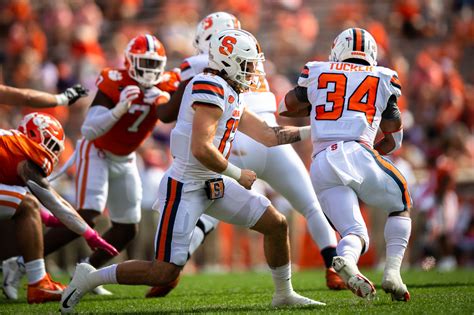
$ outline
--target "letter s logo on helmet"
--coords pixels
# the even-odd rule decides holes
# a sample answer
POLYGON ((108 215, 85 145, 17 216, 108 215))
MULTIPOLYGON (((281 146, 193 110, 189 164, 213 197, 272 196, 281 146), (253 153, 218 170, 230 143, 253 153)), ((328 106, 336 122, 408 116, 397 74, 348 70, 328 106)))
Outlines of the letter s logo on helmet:
POLYGON ((369 65, 373 66, 377 65, 377 45, 374 39, 370 33, 363 29, 357 28, 349 28, 340 33, 336 38, 333 43, 329 59, 330 61, 341 62, 350 59, 360 59, 366 61, 369 65))
POLYGON ((222 39, 221 45, 219 48, 219 52, 224 55, 226 56, 232 53, 234 48, 234 44, 238 41, 233 37, 229 36, 227 36, 222 39))
POLYGON ((264 56, 258 43, 254 36, 250 33, 244 30, 228 29, 216 34, 211 40, 209 51, 209 67, 221 72, 229 79, 237 84, 239 88, 244 91, 256 86, 263 80, 259 78, 265 75, 263 68, 258 65, 264 62, 264 56))
POLYGON ((193 44, 200 54, 207 54, 209 50, 209 44, 211 39, 213 35, 227 29, 239 29, 241 28, 239 20, 233 15, 225 12, 215 12, 207 16, 197 25, 195 37, 193 44))

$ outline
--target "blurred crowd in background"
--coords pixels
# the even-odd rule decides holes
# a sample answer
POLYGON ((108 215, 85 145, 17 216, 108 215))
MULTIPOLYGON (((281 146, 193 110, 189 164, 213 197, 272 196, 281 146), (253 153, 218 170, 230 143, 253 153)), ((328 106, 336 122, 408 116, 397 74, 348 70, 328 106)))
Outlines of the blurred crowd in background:
MULTIPOLYGON (((0 0, 0 82, 20 88, 31 88, 57 93, 77 82, 83 83, 90 91, 89 96, 69 108, 56 108, 44 110, 59 118, 69 138, 62 163, 72 154, 86 112, 96 90, 95 80, 103 67, 123 67, 123 51, 129 40, 141 32, 155 34, 165 46, 168 58, 167 69, 179 67, 182 59, 196 53, 192 44, 196 25, 207 14, 217 11, 226 11, 237 16, 245 29, 256 35, 266 56, 266 70, 271 89, 279 99, 295 85, 300 69, 309 60, 326 60, 334 37, 346 27, 362 27, 369 31, 377 41, 379 50, 378 64, 398 71, 403 88, 399 104, 403 113, 405 135, 402 149, 390 157, 404 173, 410 185, 414 202, 411 246, 406 263, 414 267, 449 269, 459 266, 474 266, 474 0, 350 0, 336 1, 314 0, 72 0, 0 0)), ((157 214, 150 211, 162 174, 170 162, 169 133, 173 125, 158 124, 152 137, 139 150, 144 193, 143 204, 144 217, 139 236, 128 251, 129 258, 151 258, 153 253, 154 226, 157 214)), ((242 231, 223 224, 198 253, 190 269, 219 268, 223 270, 259 267, 263 261, 260 240, 252 232, 242 231)), ((267 187, 262 186, 278 208, 290 216, 294 262, 302 267, 318 266, 317 249, 311 242, 302 219, 288 208, 288 204, 267 187)), ((383 232, 376 229, 383 222, 385 213, 369 210, 365 212, 372 226, 374 245, 365 259, 366 264, 376 266, 384 255, 383 232)), ((86 253, 80 242, 48 260, 63 268, 71 268, 78 258, 86 253)), ((28 109, 0 106, 0 129, 13 128, 28 109)), ((59 192, 74 202, 74 167, 56 183, 59 192)), ((310 163, 311 143, 305 142, 294 145, 306 164, 310 163)), ((309 124, 307 119, 279 119, 282 124, 309 124)))

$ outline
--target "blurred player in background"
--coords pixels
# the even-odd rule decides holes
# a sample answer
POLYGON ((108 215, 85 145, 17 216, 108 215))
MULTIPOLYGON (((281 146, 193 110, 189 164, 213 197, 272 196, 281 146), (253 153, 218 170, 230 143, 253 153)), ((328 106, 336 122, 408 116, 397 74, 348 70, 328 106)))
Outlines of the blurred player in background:
MULTIPOLYGON (((91 248, 98 248, 103 249, 112 255, 118 255, 117 251, 105 241, 77 214, 76 210, 51 187, 46 177, 50 175, 64 148, 65 135, 61 125, 55 118, 47 114, 31 113, 23 118, 17 131, 0 129, 0 159, 2 166, 0 170, 0 219, 11 219, 15 222, 16 236, 17 240, 28 279, 28 288, 27 297, 28 303, 39 303, 59 300, 64 286, 52 280, 45 270, 43 251, 43 236, 41 218, 44 214, 40 214, 40 203, 46 207, 74 234, 83 236, 91 248)), ((17 299, 17 293, 18 283, 11 283, 20 280, 10 272, 4 269, 4 282, 3 289, 7 298, 17 299)))
POLYGON ((54 95, 49 93, 30 89, 20 89, 0 84, 0 105, 23 106, 28 106, 38 108, 43 108, 70 105, 74 103, 80 98, 87 95, 87 90, 82 85, 78 84, 67 89, 62 93, 54 95))
MULTIPOLYGON (((336 254, 337 239, 334 231, 329 224, 322 211, 313 189, 308 172, 300 158, 291 146, 280 146, 269 148, 241 133, 237 132, 229 160, 239 167, 253 169, 256 173, 258 178, 267 182, 279 193, 289 200, 292 206, 307 219, 307 227, 313 239, 320 249, 326 266, 326 284, 331 289, 344 289, 344 283, 331 266, 333 258, 336 254)), ((181 85, 185 85, 196 75, 202 72, 208 66, 209 58, 209 43, 218 32, 227 29, 240 29, 240 23, 236 17, 226 12, 216 12, 207 16, 198 24, 194 44, 199 54, 185 59, 181 66, 181 85)), ((275 114, 277 108, 275 96, 270 92, 267 80, 261 75, 262 81, 258 89, 253 88, 249 91, 241 95, 246 105, 269 125, 273 127, 277 125, 275 114)), ((191 256, 204 241, 205 237, 217 226, 218 220, 204 214, 200 218, 195 229, 188 256, 191 256)), ((165 286, 152 288, 148 293, 146 297, 158 297, 165 296, 177 285, 177 281, 165 286)), ((264 72, 263 64, 259 64, 259 71, 264 72)))
MULTIPOLYGON (((92 226, 97 218, 107 206, 112 224, 111 228, 102 236, 120 251, 136 236, 141 214, 142 189, 136 162, 135 151, 151 133, 159 119, 167 122, 177 114, 169 115, 173 109, 164 104, 170 99, 169 93, 175 91, 180 79, 176 72, 165 72, 166 58, 165 49, 159 40, 154 36, 146 34, 137 36, 130 41, 125 52, 125 69, 104 68, 97 80, 98 91, 91 105, 81 129, 84 138, 78 141, 76 149, 76 202, 81 216, 92 226)), ((64 228, 55 228, 48 231, 45 236, 45 256, 53 252, 75 239, 77 235, 64 228)), ((86 261, 99 268, 113 256, 104 251, 95 251, 86 261)), ((103 288, 96 288, 96 294, 112 294, 103 288)))
POLYGON ((328 62, 308 62, 299 77, 298 86, 286 94, 280 105, 280 114, 292 116, 310 116, 313 147, 313 161, 311 167, 311 176, 316 193, 328 218, 343 237, 336 248, 338 256, 333 259, 333 266, 353 292, 360 297, 371 299, 375 294, 375 287, 358 269, 357 265, 360 255, 368 250, 369 238, 366 225, 360 211, 358 198, 368 205, 385 210, 388 215, 384 232, 386 247, 386 263, 381 287, 395 300, 408 301, 411 296, 401 278, 400 269, 411 231, 411 221, 409 213, 412 203, 405 179, 397 168, 381 155, 389 154, 400 147, 403 136, 401 116, 396 102, 401 93, 401 86, 396 72, 390 69, 377 66, 377 45, 371 34, 360 28, 351 28, 342 32, 334 41, 328 62), (384 134, 384 138, 373 146, 379 127, 384 134))
POLYGON ((97 270, 89 264, 83 263, 77 266, 72 280, 62 297, 61 308, 62 312, 70 312, 85 294, 98 285, 112 283, 135 285, 142 284, 154 286, 170 283, 177 278, 186 262, 193 232, 200 215, 205 212, 226 222, 251 228, 264 235, 264 252, 273 277, 275 288, 272 303, 274 307, 290 305, 325 305, 295 293, 292 287, 287 219, 272 206, 267 198, 250 190, 257 176, 252 170, 239 168, 227 161, 235 133, 239 125, 245 133, 268 146, 295 142, 309 136, 309 128, 287 127, 271 127, 245 107, 239 94, 258 82, 257 64, 263 61, 263 55, 257 42, 251 34, 242 30, 226 30, 211 40, 209 70, 194 77, 185 89, 176 126, 171 133, 171 150, 174 157, 173 162, 160 183, 159 196, 155 207, 161 215, 156 237, 156 261, 129 261, 97 270))

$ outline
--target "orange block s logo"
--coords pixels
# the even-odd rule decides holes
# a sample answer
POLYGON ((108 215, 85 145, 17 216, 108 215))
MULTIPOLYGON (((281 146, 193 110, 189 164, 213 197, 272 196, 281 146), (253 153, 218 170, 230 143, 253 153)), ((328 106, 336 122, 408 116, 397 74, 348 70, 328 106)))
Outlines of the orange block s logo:
POLYGON ((208 30, 211 26, 212 28, 213 22, 212 17, 207 17, 203 22, 203 26, 204 30, 208 30))
POLYGON ((225 36, 227 37, 224 37, 219 48, 219 52, 223 55, 227 56, 233 52, 234 46, 235 45, 237 41, 235 37, 229 36, 225 36))

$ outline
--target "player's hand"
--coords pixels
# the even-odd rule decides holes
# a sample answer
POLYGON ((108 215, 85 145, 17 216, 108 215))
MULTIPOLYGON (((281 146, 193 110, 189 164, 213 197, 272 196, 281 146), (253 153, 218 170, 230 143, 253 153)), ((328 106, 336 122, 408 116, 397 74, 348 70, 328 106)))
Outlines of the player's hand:
POLYGON ((163 91, 158 88, 154 86, 153 87, 146 89, 144 93, 144 102, 148 104, 154 104, 158 105, 160 104, 167 103, 170 99, 170 94, 167 92, 163 91))
POLYGON ((109 254, 113 256, 117 256, 119 253, 114 247, 102 238, 101 237, 95 230, 91 229, 90 229, 84 233, 83 236, 88 244, 89 246, 92 250, 101 249, 105 251, 109 254))
POLYGON ((77 84, 67 89, 62 93, 56 95, 57 103, 58 106, 71 105, 77 101, 79 99, 88 95, 88 91, 85 87, 80 84, 77 84))
POLYGON ((139 87, 135 85, 128 85, 121 91, 120 96, 119 102, 116 105, 112 110, 112 114, 117 118, 119 118, 125 114, 128 110, 130 108, 131 104, 134 100, 138 98, 141 92, 139 87))
POLYGON ((247 189, 250 190, 257 177, 255 172, 251 170, 247 169, 242 169, 241 172, 241 176, 238 181, 239 183, 240 184, 247 189))

